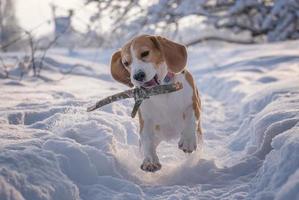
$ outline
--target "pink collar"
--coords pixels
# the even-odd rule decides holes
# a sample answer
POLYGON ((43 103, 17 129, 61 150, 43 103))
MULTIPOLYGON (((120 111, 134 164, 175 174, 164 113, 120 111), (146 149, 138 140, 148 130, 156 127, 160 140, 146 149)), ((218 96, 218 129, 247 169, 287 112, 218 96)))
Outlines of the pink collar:
POLYGON ((176 73, 170 72, 168 72, 163 81, 166 83, 168 83, 174 78, 175 74, 176 73))

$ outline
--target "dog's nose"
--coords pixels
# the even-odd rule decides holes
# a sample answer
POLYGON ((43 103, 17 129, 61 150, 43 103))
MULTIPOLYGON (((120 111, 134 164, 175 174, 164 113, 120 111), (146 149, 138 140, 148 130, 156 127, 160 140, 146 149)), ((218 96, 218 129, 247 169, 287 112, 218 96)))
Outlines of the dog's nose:
POLYGON ((138 71, 138 72, 134 74, 133 78, 136 80, 141 82, 145 80, 145 73, 142 71, 138 71))

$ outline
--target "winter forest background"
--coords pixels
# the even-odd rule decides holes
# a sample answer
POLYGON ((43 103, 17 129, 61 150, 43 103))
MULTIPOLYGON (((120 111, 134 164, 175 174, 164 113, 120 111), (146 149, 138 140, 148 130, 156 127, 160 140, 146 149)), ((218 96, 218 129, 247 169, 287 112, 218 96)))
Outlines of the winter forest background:
MULTIPOLYGON (((57 47, 66 47, 71 51, 77 48, 116 48, 134 36, 142 33, 153 34, 160 34, 176 40, 189 46, 208 41, 224 41, 232 43, 249 44, 299 39, 298 27, 299 5, 298 0, 200 0, 196 1, 190 0, 157 0, 153 1, 131 0, 113 0, 109 1, 101 0, 82 0, 80 6, 72 6, 68 8, 59 5, 59 2, 49 2, 49 9, 51 9, 51 16, 33 28, 26 29, 19 24, 16 15, 16 0, 0 0, 0 36, 1 52, 20 50, 27 52, 23 59, 16 61, 29 66, 28 68, 33 68, 35 75, 39 73, 37 68, 41 68, 42 60, 49 49, 57 47), (51 31, 44 34, 36 34, 45 26, 51 26, 51 31), (76 13, 85 13, 84 18, 76 13), (77 22, 76 27, 73 23, 77 22)), ((4 71, 7 75, 4 64, 4 71)))
POLYGON ((0 0, 0 200, 96 200, 150 199, 250 200, 299 200, 299 0, 85 0, 0 0), (130 117, 133 100, 119 101, 87 114, 86 108, 100 99, 128 88, 114 81, 110 74, 110 60, 112 53, 133 37, 140 34, 161 35, 186 45, 188 53, 187 69, 192 73, 199 90, 202 102, 203 149, 187 156, 177 148, 177 141, 162 142, 157 151, 163 168, 155 173, 147 173, 140 170, 142 158, 139 148, 139 121, 130 117))
POLYGON ((192 45, 207 40, 221 40, 240 43, 258 43, 280 41, 298 38, 298 13, 299 3, 295 0, 200 0, 196 1, 188 0, 158 0, 154 1, 130 0, 113 0, 109 1, 101 0, 82 0, 80 7, 66 8, 58 5, 48 3, 52 10, 52 18, 48 19, 43 23, 31 30, 27 30, 20 26, 17 19, 15 5, 17 0, 2 0, 0 6, 1 50, 6 51, 22 47, 28 42, 28 38, 33 37, 36 48, 44 48, 55 39, 54 32, 38 37, 35 36, 35 32, 47 23, 57 28, 57 20, 63 16, 56 16, 57 11, 63 14, 66 19, 69 15, 70 21, 65 20, 63 25, 59 31, 61 34, 65 31, 65 35, 72 38, 66 41, 62 40, 52 45, 67 46, 74 42, 73 47, 112 47, 121 44, 125 41, 134 36, 141 33, 156 34, 162 34, 178 40, 188 45, 192 45), (71 24, 74 21, 79 21, 80 25, 84 27, 84 30, 79 30, 71 24), (84 12, 89 13, 83 18, 79 18, 76 12, 84 12))

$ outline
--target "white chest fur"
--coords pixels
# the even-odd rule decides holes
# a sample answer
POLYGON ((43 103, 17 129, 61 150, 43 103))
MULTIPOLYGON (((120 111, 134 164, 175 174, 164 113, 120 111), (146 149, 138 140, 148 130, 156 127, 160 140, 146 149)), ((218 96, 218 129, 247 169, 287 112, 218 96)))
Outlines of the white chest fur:
POLYGON ((141 106, 141 114, 144 121, 146 130, 145 131, 154 133, 156 138, 160 140, 167 140, 175 138, 179 136, 184 128, 185 123, 185 119, 186 112, 192 108, 192 98, 193 92, 192 88, 185 78, 185 74, 179 74, 174 77, 174 82, 181 82, 183 85, 183 89, 179 91, 167 94, 160 95, 152 97, 144 101, 141 106))

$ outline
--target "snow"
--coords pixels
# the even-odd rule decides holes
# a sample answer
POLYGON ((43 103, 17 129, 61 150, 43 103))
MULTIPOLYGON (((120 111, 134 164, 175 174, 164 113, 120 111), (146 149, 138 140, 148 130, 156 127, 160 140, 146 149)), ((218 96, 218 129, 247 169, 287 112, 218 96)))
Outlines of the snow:
MULTIPOLYGON (((101 109, 90 113, 86 113, 86 108, 101 98, 127 88, 110 79, 108 63, 112 50, 103 51, 93 50, 79 50, 70 54, 62 50, 52 50, 46 60, 47 65, 43 70, 40 79, 25 76, 21 82, 17 78, 16 68, 12 70, 11 79, 0 79, 0 200, 54 200, 135 199, 258 199, 299 200, 299 71, 298 41, 269 44, 244 46, 217 44, 196 46, 189 49, 189 68, 198 84, 203 104, 203 114, 204 146, 202 151, 187 155, 177 149, 177 141, 164 142, 157 148, 163 170, 155 173, 146 173, 139 169, 142 159, 139 151, 138 120, 130 118, 133 100, 125 100, 108 105, 101 109)), ((8 61, 10 54, 1 54, 8 61)))

